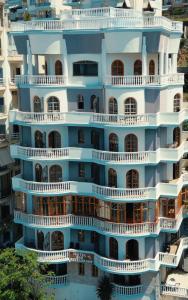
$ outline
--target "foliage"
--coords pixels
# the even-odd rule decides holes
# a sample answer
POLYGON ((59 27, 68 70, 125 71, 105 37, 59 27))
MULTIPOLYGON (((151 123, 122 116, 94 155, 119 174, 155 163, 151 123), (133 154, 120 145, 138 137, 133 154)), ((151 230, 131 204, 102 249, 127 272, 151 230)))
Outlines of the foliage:
POLYGON ((31 15, 27 12, 25 12, 23 16, 23 20, 26 21, 31 21, 31 15))
POLYGON ((38 263, 36 255, 34 253, 8 248, 0 251, 0 299, 3 300, 49 300, 49 297, 46 295, 44 285, 44 277, 41 273, 45 274, 46 266, 38 263))
POLYGON ((104 276, 99 280, 97 289, 96 290, 97 297, 101 299, 102 300, 110 300, 113 292, 113 286, 111 282, 110 281, 109 277, 105 276, 104 276))

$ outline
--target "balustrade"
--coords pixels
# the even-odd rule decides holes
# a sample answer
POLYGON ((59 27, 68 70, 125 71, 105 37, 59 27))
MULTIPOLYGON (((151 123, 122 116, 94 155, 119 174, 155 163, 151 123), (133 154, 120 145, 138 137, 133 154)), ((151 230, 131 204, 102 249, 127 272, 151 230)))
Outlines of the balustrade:
POLYGON ((161 294, 172 296, 180 297, 185 299, 186 298, 187 300, 188 296, 188 289, 170 285, 163 284, 159 287, 161 287, 161 294))

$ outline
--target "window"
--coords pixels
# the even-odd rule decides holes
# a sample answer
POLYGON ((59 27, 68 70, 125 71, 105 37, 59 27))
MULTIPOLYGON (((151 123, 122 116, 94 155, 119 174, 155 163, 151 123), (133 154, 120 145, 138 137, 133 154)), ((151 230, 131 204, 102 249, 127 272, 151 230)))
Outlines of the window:
POLYGON ((109 151, 118 152, 118 138, 116 134, 112 133, 111 133, 109 137, 109 151))
POLYGON ((78 241, 80 242, 84 242, 85 240, 85 234, 83 230, 80 230, 78 233, 78 241))
POLYGON ((78 267, 79 269, 79 275, 84 276, 85 274, 85 268, 84 263, 79 263, 78 267))
POLYGON ((180 111, 180 107, 181 95, 180 94, 176 94, 174 97, 174 112, 179 112, 180 111))
POLYGON ((85 177, 85 167, 84 163, 79 163, 78 167, 79 165, 79 177, 85 177))
POLYGON ((149 75, 155 75, 155 63, 152 59, 149 63, 149 75))
POLYGON ((84 109, 84 97, 82 95, 78 95, 77 104, 79 110, 80 110, 84 109))
POLYGON ((96 95, 92 95, 90 99, 90 105, 91 111, 96 112, 100 111, 99 110, 99 104, 98 97, 96 95))
POLYGON ((91 269, 92 277, 98 277, 98 269, 95 265, 91 265, 91 269))
POLYGON ((98 76, 98 64, 97 62, 89 61, 81 61, 73 63, 73 76, 98 76))
POLYGON ((138 150, 138 142, 137 138, 134 134, 130 134, 126 136, 125 139, 125 152, 137 152, 138 150))
POLYGON ((81 129, 79 129, 78 132, 78 143, 83 144, 84 144, 85 140, 84 135, 84 131, 81 129))
POLYGON ((41 112, 42 111, 41 102, 40 98, 37 96, 35 96, 33 100, 33 108, 34 112, 41 112))
POLYGON ((142 75, 142 61, 140 60, 136 60, 134 64, 134 75, 142 75))
POLYGON ((127 172, 126 177, 126 187, 131 189, 136 188, 140 187, 139 186, 139 175, 137 171, 135 170, 131 170, 127 172))
POLYGON ((117 114, 118 112, 118 107, 117 100, 115 98, 111 97, 109 100, 109 114, 117 114))
POLYGON ((111 75, 114 76, 123 76, 124 74, 124 66, 123 62, 119 60, 115 60, 112 64, 111 69, 111 75))
POLYGON ((57 165, 54 165, 50 167, 49 174, 50 180, 48 181, 53 182, 58 182, 62 181, 62 169, 61 167, 57 165))
POLYGON ((129 98, 125 100, 124 105, 124 113, 129 115, 133 115, 137 114, 137 104, 135 99, 133 98, 129 98))
POLYGON ((58 98, 57 98, 53 96, 49 98, 47 102, 48 104, 48 112, 59 112, 60 110, 60 106, 58 98))

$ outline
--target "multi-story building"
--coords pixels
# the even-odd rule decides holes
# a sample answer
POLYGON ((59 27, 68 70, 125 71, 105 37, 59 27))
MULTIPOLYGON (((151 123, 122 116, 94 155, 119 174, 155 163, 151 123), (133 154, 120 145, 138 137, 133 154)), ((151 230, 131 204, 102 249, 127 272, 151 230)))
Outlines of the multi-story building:
POLYGON ((17 88, 14 82, 14 76, 21 74, 21 69, 22 59, 21 55, 17 54, 15 45, 13 39, 8 35, 9 29, 8 23, 7 16, 4 10, 4 1, 0 1, 0 247, 4 247, 8 244, 14 240, 14 232, 11 219, 13 216, 13 195, 11 187, 11 176, 13 176, 18 169, 18 165, 14 163, 10 156, 9 143, 17 138, 17 127, 15 126, 9 131, 8 116, 8 112, 10 108, 17 107, 17 88))
POLYGON ((158 299, 170 295, 181 296, 187 292, 186 281, 180 286, 171 284, 172 270, 177 267, 180 275, 183 267, 186 272, 188 241, 186 234, 186 217, 188 176, 185 156, 188 151, 188 142, 182 132, 182 124, 188 117, 188 112, 183 103, 183 92, 184 74, 177 74, 177 56, 183 24, 161 17, 162 1, 144 1, 123 1, 122 8, 106 7, 70 10, 62 14, 60 20, 49 20, 15 23, 11 25, 11 31, 19 54, 23 55, 24 67, 24 75, 16 76, 16 83, 19 89, 19 109, 10 111, 10 123, 19 127, 20 144, 11 146, 12 157, 21 160, 21 175, 13 177, 13 188, 17 195, 16 199, 15 222, 23 225, 23 237, 16 243, 16 247, 32 251, 38 254, 39 261, 49 263, 56 276, 47 279, 49 283, 56 288, 56 299, 96 299, 96 288, 99 279, 105 274, 109 276, 114 288, 113 299, 118 300, 130 295, 135 299, 158 299))

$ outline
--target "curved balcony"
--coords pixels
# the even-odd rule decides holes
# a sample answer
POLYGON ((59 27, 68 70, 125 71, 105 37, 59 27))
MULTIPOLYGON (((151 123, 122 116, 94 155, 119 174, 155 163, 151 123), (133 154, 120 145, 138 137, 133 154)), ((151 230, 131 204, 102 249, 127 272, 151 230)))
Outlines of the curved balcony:
POLYGON ((41 182, 27 181, 23 179, 18 176, 13 177, 12 180, 13 189, 16 191, 21 191, 25 193, 29 193, 35 195, 62 195, 71 194, 91 196, 98 197, 102 200, 108 201, 109 200, 127 201, 134 202, 134 201, 157 200, 161 196, 173 197, 177 197, 183 186, 188 185, 188 173, 183 173, 179 179, 166 183, 159 183, 154 187, 139 188, 135 189, 117 188, 113 188, 104 186, 100 186, 89 182, 77 182, 73 181, 63 182, 56 182, 52 183, 48 182, 41 182))
POLYGON ((177 113, 159 113, 153 114, 131 115, 115 115, 97 113, 61 112, 55 112, 51 113, 45 112, 38 113, 30 112, 24 112, 13 110, 9 112, 9 118, 10 122, 16 124, 21 125, 25 125, 25 123, 32 124, 37 126, 42 125, 50 124, 51 126, 59 124, 67 126, 72 125, 79 126, 77 125, 92 126, 100 128, 105 126, 109 127, 130 127, 128 126, 137 127, 155 127, 163 125, 169 126, 173 125, 180 125, 184 121, 188 119, 188 109, 184 109, 177 113))
POLYGON ((177 232, 181 224, 183 217, 181 209, 176 219, 172 219, 163 217, 159 218, 158 223, 150 222, 141 223, 137 224, 113 223, 105 220, 101 220, 96 218, 84 216, 68 215, 50 216, 46 216, 27 214, 20 211, 14 211, 14 222, 26 226, 38 228, 63 228, 68 227, 75 228, 79 229, 96 231, 102 234, 113 235, 125 235, 129 236, 150 235, 157 235, 161 231, 173 232, 177 232))
POLYGON ((161 161, 166 161, 175 162, 179 161, 184 154, 188 152, 188 142, 184 141, 178 148, 160 148, 156 151, 152 151, 130 152, 131 153, 123 152, 113 152, 107 151, 95 150, 88 148, 57 148, 53 149, 49 148, 36 148, 24 147, 17 145, 11 145, 11 156, 16 159, 40 161, 42 160, 55 161, 53 160, 80 161, 93 162, 101 164, 151 164, 157 164, 161 161))
POLYGON ((152 86, 171 85, 183 85, 184 83, 184 74, 182 73, 175 73, 177 74, 163 75, 148 75, 142 76, 144 75, 130 76, 107 76, 106 79, 106 85, 115 86, 119 87, 122 86, 130 86, 128 87, 135 86, 152 86))
POLYGON ((31 85, 48 86, 64 86, 67 84, 67 80, 65 76, 57 75, 16 75, 14 81, 16 85, 21 85, 19 86, 26 85, 31 85))
POLYGON ((154 258, 150 258, 136 261, 124 260, 116 260, 100 256, 94 252, 71 249, 56 251, 44 251, 30 248, 26 247, 23 243, 23 239, 19 240, 15 245, 16 249, 20 249, 32 251, 37 253, 39 262, 52 263, 66 263, 70 262, 83 263, 91 263, 96 265, 100 270, 112 273, 127 274, 133 274, 142 273, 150 271, 158 271, 161 265, 173 267, 177 267, 181 258, 183 251, 188 248, 188 238, 182 238, 177 249, 176 254, 158 252, 154 258))
POLYGON ((181 32, 183 31, 183 27, 181 22, 173 22, 163 17, 158 16, 146 17, 140 16, 142 17, 136 16, 126 16, 119 15, 121 16, 109 16, 106 18, 103 16, 90 17, 84 18, 81 15, 81 19, 73 19, 71 16, 69 19, 59 20, 51 20, 37 21, 37 20, 26 22, 12 22, 10 30, 14 33, 26 32, 31 31, 47 31, 60 32, 68 30, 73 30, 77 31, 82 30, 82 31, 87 30, 97 30, 117 28, 126 29, 139 29, 137 28, 143 29, 147 28, 156 29, 164 29, 168 31, 181 32))

